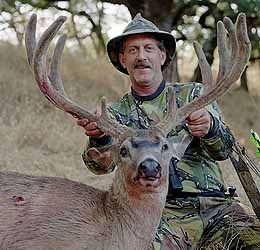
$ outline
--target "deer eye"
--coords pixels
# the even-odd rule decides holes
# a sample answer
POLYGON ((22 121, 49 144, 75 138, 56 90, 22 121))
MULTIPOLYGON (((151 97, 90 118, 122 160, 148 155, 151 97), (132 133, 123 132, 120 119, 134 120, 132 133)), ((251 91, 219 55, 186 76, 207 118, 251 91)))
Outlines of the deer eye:
POLYGON ((167 151, 169 148, 167 144, 164 144, 162 147, 162 151, 167 151))
POLYGON ((128 151, 126 147, 124 146, 123 145, 120 149, 120 153, 121 157, 126 157, 128 155, 128 151))

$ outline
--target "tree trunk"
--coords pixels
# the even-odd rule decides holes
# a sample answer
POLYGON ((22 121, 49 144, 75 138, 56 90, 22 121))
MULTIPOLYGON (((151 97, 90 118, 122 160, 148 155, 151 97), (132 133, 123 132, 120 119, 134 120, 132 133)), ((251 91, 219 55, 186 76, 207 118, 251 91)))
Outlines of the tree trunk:
POLYGON ((177 53, 175 53, 175 55, 172 61, 169 65, 164 71, 163 73, 164 77, 164 79, 168 82, 179 82, 180 80, 180 78, 178 68, 178 64, 177 53))

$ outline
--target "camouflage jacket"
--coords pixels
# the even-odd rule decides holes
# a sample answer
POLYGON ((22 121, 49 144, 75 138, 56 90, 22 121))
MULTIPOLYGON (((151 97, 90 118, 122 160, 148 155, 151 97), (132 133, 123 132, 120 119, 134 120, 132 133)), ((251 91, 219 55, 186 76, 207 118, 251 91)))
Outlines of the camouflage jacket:
MULTIPOLYGON (((209 191, 218 191, 223 192, 226 190, 221 170, 216 161, 227 159, 230 148, 227 144, 226 140, 228 132, 225 127, 220 118, 218 104, 214 103, 206 107, 212 116, 214 125, 206 136, 202 138, 192 137, 191 142, 186 150, 184 156, 177 162, 177 171, 183 187, 183 192, 195 193, 209 191)), ((203 87, 200 83, 183 83, 166 84, 163 81, 158 90, 154 95, 146 97, 141 97, 132 91, 126 94, 118 101, 114 103, 109 107, 109 112, 121 123, 136 128, 146 128, 151 124, 161 119, 164 115, 166 110, 167 94, 167 90, 170 86, 174 89, 177 105, 179 107, 197 97, 201 94, 203 87)), ((87 157, 88 150, 93 147, 100 148, 111 143, 111 138, 107 136, 101 140, 88 140, 86 148, 83 154, 83 159, 87 167, 95 174, 102 174, 112 172, 115 167, 113 162, 108 170, 106 170, 87 157)), ((169 136, 173 143, 182 141, 183 136, 189 134, 185 121, 181 125, 172 130, 169 136)))

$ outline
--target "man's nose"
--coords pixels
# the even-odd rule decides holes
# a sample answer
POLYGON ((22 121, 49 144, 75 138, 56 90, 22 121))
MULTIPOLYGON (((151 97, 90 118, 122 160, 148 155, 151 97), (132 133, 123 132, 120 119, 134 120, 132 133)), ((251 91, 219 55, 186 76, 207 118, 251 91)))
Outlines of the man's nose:
POLYGON ((137 56, 137 59, 142 60, 146 60, 147 59, 145 49, 141 47, 142 48, 139 48, 137 56))

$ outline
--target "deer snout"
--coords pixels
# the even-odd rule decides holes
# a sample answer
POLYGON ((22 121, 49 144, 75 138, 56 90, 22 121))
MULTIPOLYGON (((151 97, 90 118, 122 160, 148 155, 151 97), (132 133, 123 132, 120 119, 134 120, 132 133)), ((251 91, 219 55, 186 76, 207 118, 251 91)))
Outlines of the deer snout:
POLYGON ((159 163, 156 161, 152 159, 146 159, 139 164, 138 169, 138 173, 139 177, 146 178, 152 178, 150 179, 160 178, 161 176, 161 169, 162 169, 159 163))

